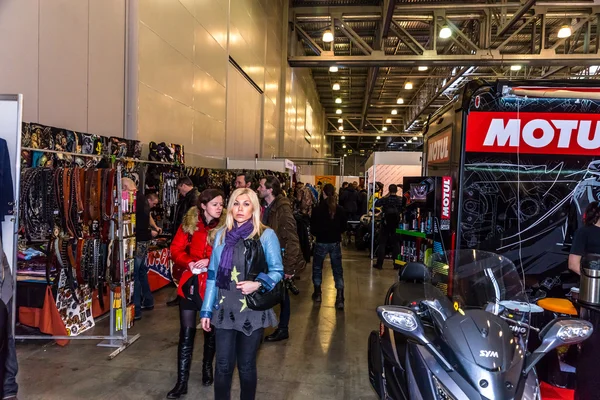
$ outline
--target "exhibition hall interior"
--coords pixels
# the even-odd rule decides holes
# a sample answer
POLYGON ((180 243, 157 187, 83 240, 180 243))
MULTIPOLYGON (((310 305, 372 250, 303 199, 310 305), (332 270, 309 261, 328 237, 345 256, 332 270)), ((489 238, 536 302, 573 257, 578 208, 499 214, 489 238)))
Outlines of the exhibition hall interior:
POLYGON ((0 400, 156 399, 331 400, 600 400, 600 148, 600 0, 83 0, 0 0, 0 400))

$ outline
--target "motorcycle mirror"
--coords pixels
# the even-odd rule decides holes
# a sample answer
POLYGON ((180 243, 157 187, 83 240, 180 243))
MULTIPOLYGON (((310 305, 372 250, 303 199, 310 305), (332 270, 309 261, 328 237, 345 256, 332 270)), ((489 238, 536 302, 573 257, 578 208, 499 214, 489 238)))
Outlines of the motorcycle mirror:
POLYGON ((546 325, 539 334, 540 339, 542 343, 534 352, 529 355, 524 372, 526 374, 533 368, 546 353, 562 345, 570 345, 579 343, 589 338, 593 332, 593 327, 591 323, 585 320, 570 318, 557 318, 546 325))
POLYGON ((404 334, 414 340, 423 345, 429 344, 429 340, 425 337, 423 328, 419 319, 413 311, 407 308, 399 306, 391 306, 381 306, 377 308, 377 312, 380 319, 386 327, 404 334))

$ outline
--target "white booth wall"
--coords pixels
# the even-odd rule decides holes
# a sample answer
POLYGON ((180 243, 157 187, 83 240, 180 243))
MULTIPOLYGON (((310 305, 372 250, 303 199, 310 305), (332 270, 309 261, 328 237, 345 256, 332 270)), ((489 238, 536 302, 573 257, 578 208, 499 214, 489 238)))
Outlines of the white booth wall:
POLYGON ((384 186, 384 195, 388 193, 389 184, 402 184, 405 176, 422 176, 422 152, 376 152, 371 155, 366 164, 369 182, 373 182, 373 177, 376 182, 382 182, 384 186))

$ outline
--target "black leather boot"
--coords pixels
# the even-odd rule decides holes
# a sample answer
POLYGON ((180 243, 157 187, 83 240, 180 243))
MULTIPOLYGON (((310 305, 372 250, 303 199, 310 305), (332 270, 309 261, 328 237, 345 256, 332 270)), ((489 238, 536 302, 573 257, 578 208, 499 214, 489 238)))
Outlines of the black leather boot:
POLYGON ((288 329, 283 329, 277 328, 274 332, 274 333, 265 337, 265 341, 268 342, 276 342, 288 339, 289 337, 289 333, 288 329))
POLYGON ((312 295, 312 300, 318 303, 321 303, 322 299, 322 297, 321 286, 314 286, 314 291, 312 295))
POLYGON ((177 382, 175 386, 167 395, 167 399, 177 399, 187 393, 189 375, 192 358, 195 334, 196 332, 196 328, 182 328, 180 331, 180 336, 178 348, 178 367, 177 382))
POLYGON ((204 352, 203 356, 202 379, 202 383, 204 386, 208 386, 212 385, 214 381, 213 372, 213 361, 215 354, 216 345, 215 340, 215 328, 211 326, 211 331, 209 332, 204 331, 204 352))
POLYGON ((343 310, 344 308, 344 290, 342 289, 338 289, 337 292, 336 300, 335 305, 336 309, 343 310))

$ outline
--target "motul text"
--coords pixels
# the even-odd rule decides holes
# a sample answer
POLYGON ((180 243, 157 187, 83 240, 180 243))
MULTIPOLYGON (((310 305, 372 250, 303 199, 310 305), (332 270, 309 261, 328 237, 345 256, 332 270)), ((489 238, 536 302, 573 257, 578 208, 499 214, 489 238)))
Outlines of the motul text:
POLYGON ((536 154, 592 155, 598 155, 600 148, 600 114, 591 114, 512 112, 480 112, 472 111, 468 117, 466 132, 466 151, 473 152, 516 152, 536 154))
POLYGON ((449 160, 450 158, 451 130, 446 130, 446 131, 433 137, 428 140, 427 152, 427 156, 428 164, 432 164, 445 162, 449 160))

